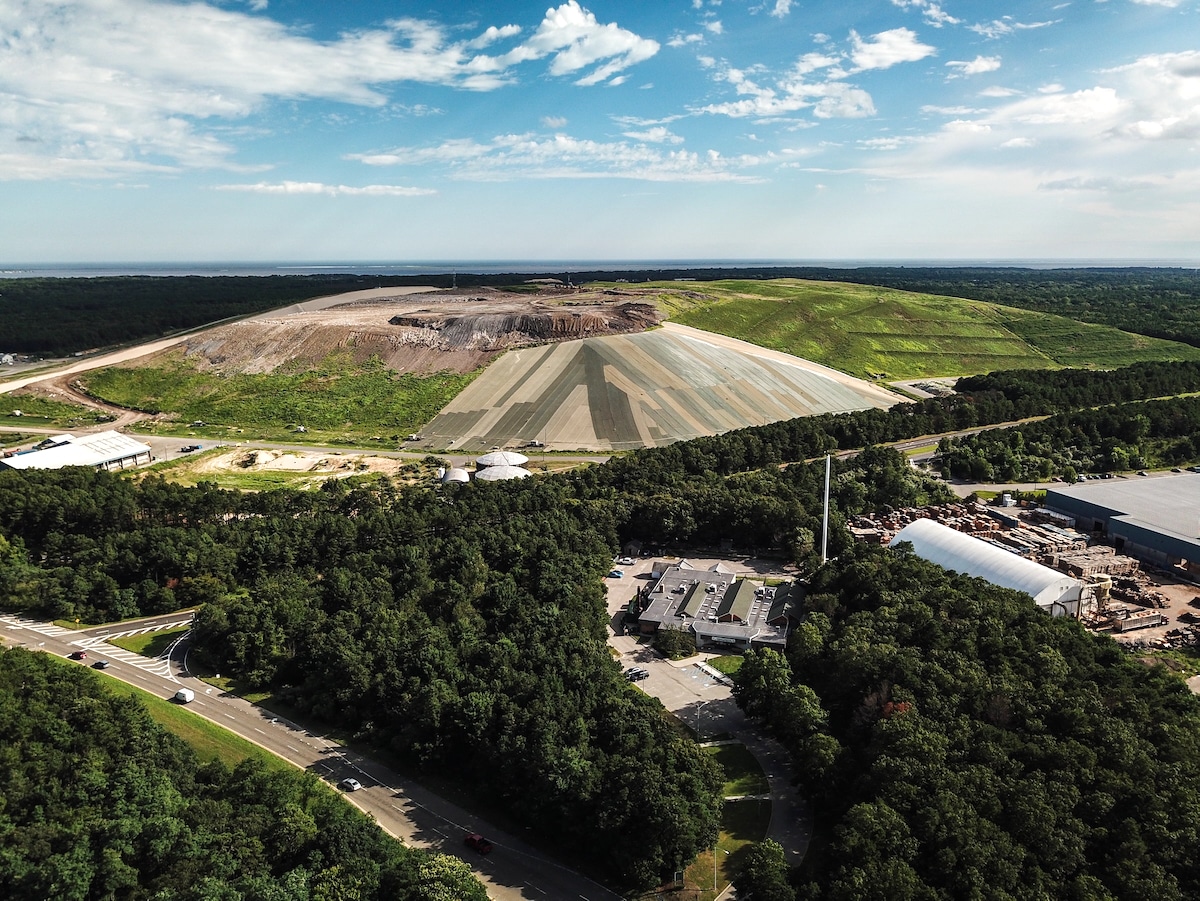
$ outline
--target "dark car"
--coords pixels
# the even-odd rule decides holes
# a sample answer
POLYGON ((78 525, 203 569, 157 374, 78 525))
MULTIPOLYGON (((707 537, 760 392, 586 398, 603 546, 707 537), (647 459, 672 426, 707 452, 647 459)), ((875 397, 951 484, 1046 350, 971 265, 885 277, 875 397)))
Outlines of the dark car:
POLYGON ((625 671, 625 678, 629 681, 641 681, 649 677, 649 671, 643 668, 633 667, 625 671))
POLYGON ((492 843, 479 833, 470 833, 465 836, 464 841, 465 845, 481 854, 487 854, 491 852, 493 848, 492 843))
POLYGON ((75 660, 82 660, 86 659, 87 655, 85 651, 80 650, 78 651, 72 652, 69 656, 70 659, 75 660))
POLYGON ((92 666, 97 669, 107 669, 110 665, 110 661, 106 660, 97 660, 92 666))

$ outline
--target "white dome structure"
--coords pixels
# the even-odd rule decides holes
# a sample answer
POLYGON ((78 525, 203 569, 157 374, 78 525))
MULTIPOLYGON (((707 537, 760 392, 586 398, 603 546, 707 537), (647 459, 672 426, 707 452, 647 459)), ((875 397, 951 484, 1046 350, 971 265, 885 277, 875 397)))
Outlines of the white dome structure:
POLYGON ((498 481, 527 478, 532 475, 530 471, 515 465, 494 465, 477 471, 475 477, 477 481, 498 481))
POLYGON ((904 527, 888 545, 894 547, 903 542, 910 542, 917 556, 951 570, 985 579, 995 585, 1024 592, 1030 595, 1039 607, 1055 616, 1064 615, 1078 616, 1082 586, 1078 580, 989 543, 962 533, 929 519, 918 519, 904 527))
POLYGON ((442 484, 454 482, 463 483, 469 482, 470 478, 468 471, 462 468, 453 467, 445 471, 441 478, 442 484))
POLYGON ((500 466, 507 466, 520 467, 529 462, 529 458, 519 453, 508 451, 500 451, 483 455, 476 460, 477 469, 500 466))

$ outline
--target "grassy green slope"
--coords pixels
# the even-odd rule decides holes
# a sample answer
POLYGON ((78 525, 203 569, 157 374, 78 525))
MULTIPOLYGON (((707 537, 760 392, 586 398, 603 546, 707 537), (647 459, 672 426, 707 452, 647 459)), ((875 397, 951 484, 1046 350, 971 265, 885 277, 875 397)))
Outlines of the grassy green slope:
POLYGON ((332 357, 315 370, 293 373, 220 375, 199 372, 180 358, 170 358, 156 367, 102 369, 84 376, 89 392, 110 402, 146 411, 174 414, 172 421, 154 426, 158 431, 249 439, 363 444, 375 436, 390 437, 412 432, 431 418, 476 376, 443 372, 429 376, 394 375, 376 361, 357 366, 347 358, 332 357), (205 422, 205 427, 191 428, 189 422, 205 422), (301 435, 294 430, 302 425, 307 431, 301 435))
POLYGON ((638 287, 663 289, 657 303, 673 321, 803 357, 858 376, 895 379, 971 374, 1010 368, 1050 368, 1070 366, 1110 368, 1147 360, 1200 359, 1200 348, 1123 332, 1109 327, 1078 323, 1066 318, 980 302, 860 285, 796 280, 728 281, 705 283, 668 283, 638 287))

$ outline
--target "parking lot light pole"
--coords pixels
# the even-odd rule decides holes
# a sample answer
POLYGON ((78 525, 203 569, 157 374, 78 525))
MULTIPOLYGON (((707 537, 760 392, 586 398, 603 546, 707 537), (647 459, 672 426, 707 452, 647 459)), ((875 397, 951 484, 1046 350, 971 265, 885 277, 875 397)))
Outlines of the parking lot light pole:
POLYGON ((697 742, 702 741, 701 720, 701 713, 704 706, 712 699, 708 699, 700 703, 697 708, 696 724, 697 742))

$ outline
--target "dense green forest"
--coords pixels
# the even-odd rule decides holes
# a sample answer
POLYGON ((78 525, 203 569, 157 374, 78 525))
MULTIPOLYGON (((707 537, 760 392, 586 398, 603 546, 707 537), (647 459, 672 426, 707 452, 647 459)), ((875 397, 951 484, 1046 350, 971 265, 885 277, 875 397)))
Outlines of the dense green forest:
MULTIPOLYGON (((762 719, 791 751, 802 790, 812 800, 822 840, 811 849, 796 885, 803 899, 1147 899, 1200 898, 1200 869, 1194 849, 1200 836, 1200 705, 1183 684, 1161 668, 1146 669, 1107 637, 1089 635, 1076 621, 1047 617, 1024 595, 946 571, 909 553, 858 545, 812 575, 805 601, 807 620, 792 637, 785 656, 768 650, 750 652, 737 676, 736 698, 748 715, 762 719)), ((779 876, 767 853, 747 876, 747 886, 779 876)))
POLYGON ((983 482, 1021 482, 1044 481, 1056 476, 1073 483, 1082 474, 1111 473, 1162 467, 1178 467, 1200 461, 1200 397, 1193 396, 1073 411, 1013 428, 987 431, 967 436, 939 440, 937 464, 942 472, 954 477, 983 482))
POLYGON ((0 650, 0 895, 9 901, 139 901, 327 901, 352 898, 364 901, 485 901, 487 894, 466 864, 452 857, 403 847, 309 773, 270 771, 251 759, 230 770, 218 762, 201 765, 189 747, 154 723, 138 700, 109 694, 95 674, 34 651, 0 650))
POLYGON ((602 580, 615 538, 612 511, 574 496, 567 480, 533 480, 521 486, 466 485, 439 493, 333 482, 319 492, 278 491, 244 495, 203 486, 189 490, 151 478, 139 484, 100 472, 65 470, 55 473, 0 472, 0 598, 41 615, 103 619, 200 603, 194 640, 219 668, 373 744, 387 746, 410 763, 460 780, 565 851, 587 849, 586 859, 609 880, 626 885, 650 885, 709 845, 719 827, 721 778, 713 765, 655 702, 625 682, 605 645, 606 608, 602 580))

